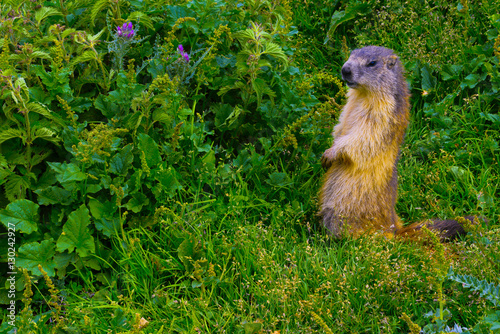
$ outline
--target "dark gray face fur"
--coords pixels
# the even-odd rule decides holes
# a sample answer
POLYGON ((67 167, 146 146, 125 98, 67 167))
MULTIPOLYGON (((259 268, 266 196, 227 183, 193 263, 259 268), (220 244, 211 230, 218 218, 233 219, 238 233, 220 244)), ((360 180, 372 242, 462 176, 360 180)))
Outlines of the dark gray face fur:
POLYGON ((365 89, 371 91, 386 91, 389 93, 394 90, 394 84, 399 81, 398 74, 401 72, 399 68, 400 64, 399 60, 392 50, 383 47, 375 46, 368 46, 360 49, 353 50, 348 60, 343 66, 341 71, 342 75, 342 79, 346 82, 349 87, 355 89, 365 89))

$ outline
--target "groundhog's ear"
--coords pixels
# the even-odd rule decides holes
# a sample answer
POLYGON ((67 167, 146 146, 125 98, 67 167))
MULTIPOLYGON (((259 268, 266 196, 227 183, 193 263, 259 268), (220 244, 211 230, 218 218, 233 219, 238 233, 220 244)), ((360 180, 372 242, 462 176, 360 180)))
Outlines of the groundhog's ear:
POLYGON ((399 58, 395 55, 390 55, 392 56, 389 56, 386 60, 387 67, 390 69, 395 65, 398 59, 399 58))

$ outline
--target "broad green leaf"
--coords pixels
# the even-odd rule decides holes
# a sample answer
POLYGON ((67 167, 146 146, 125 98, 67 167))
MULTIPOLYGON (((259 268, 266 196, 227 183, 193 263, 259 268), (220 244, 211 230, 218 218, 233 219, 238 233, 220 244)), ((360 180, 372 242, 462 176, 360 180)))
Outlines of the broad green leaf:
POLYGON ((355 4, 356 5, 349 6, 343 11, 335 11, 332 17, 330 26, 328 31, 327 36, 324 42, 326 44, 334 33, 338 26, 345 22, 353 19, 359 15, 365 15, 370 12, 371 12, 373 7, 372 4, 373 1, 367 1, 367 2, 355 4))
POLYGON ((245 334, 256 334, 262 331, 262 323, 258 322, 251 322, 253 323, 247 322, 243 322, 242 325, 244 329, 245 334))
POLYGON ((16 260, 16 265, 20 267, 25 268, 30 271, 34 275, 42 275, 37 265, 41 265, 44 271, 52 278, 55 274, 56 264, 53 259, 56 252, 54 240, 52 239, 44 240, 41 243, 37 242, 28 243, 20 246, 16 260))
POLYGON ((83 203, 80 208, 70 213, 68 220, 63 227, 63 231, 57 242, 57 249, 60 253, 66 250, 70 253, 74 250, 82 257, 86 257, 90 254, 95 252, 95 245, 94 240, 89 231, 88 226, 90 222, 90 218, 88 210, 83 203))
POLYGON ((46 205, 55 204, 68 205, 73 202, 72 192, 62 188, 55 186, 51 186, 40 189, 33 191, 39 196, 37 197, 39 205, 46 205))
POLYGON ((125 206, 127 209, 132 211, 135 213, 137 213, 141 211, 143 206, 147 205, 149 204, 149 200, 146 195, 145 195, 141 193, 135 193, 129 201, 125 206))
POLYGON ((442 67, 441 73, 443 80, 450 80, 458 78, 463 69, 463 65, 454 65, 444 64, 442 67))
POLYGON ((114 201, 100 201, 94 198, 90 197, 89 204, 90 211, 92 215, 96 220, 100 220, 103 218, 110 218, 114 216, 117 209, 116 202, 114 201))
POLYGON ((133 160, 134 159, 133 152, 133 144, 129 144, 124 147, 116 154, 113 157, 110 162, 110 166, 109 171, 112 173, 119 175, 126 175, 128 171, 132 166, 133 160))
POLYGON ((29 234, 33 232, 38 230, 39 218, 38 211, 39 205, 29 200, 25 199, 19 199, 7 205, 6 209, 0 210, 0 221, 8 228, 15 227, 15 230, 20 232, 29 234))
POLYGON ((160 152, 158 148, 158 144, 149 136, 146 134, 142 133, 138 135, 138 148, 145 153, 145 156, 148 167, 153 168, 157 166, 161 161, 161 157, 160 152))
POLYGON ((191 261, 195 261, 202 256, 202 252, 200 244, 193 236, 189 238, 184 240, 179 246, 177 250, 179 258, 187 269, 193 266, 191 261))
POLYGON ((274 172, 275 173, 271 174, 269 178, 266 182, 271 185, 277 187, 283 187, 291 185, 293 182, 291 181, 286 173, 274 172))
POLYGON ((78 166, 73 163, 66 164, 64 161, 64 163, 46 162, 56 173, 56 178, 61 184, 69 182, 85 180, 87 178, 86 174, 82 172, 78 166))
POLYGON ((173 197, 175 195, 176 191, 182 189, 182 187, 176 177, 175 172, 172 168, 167 170, 157 171, 155 178, 159 181, 163 191, 167 193, 169 197, 173 197))
POLYGON ((431 74, 431 70, 429 66, 426 64, 422 67, 421 71, 422 79, 422 89, 426 91, 430 91, 430 90, 434 89, 437 83, 437 79, 431 74))
POLYGON ((95 220, 95 227, 100 231, 106 236, 109 237, 117 235, 118 233, 121 229, 121 225, 120 218, 118 217, 104 218, 104 217, 99 220, 95 220))

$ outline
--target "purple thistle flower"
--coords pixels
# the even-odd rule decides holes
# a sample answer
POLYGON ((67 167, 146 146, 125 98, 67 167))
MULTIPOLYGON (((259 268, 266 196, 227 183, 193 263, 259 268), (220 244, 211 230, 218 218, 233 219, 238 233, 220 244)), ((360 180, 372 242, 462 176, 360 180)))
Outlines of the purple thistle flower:
POLYGON ((179 43, 178 50, 180 54, 184 59, 187 62, 189 62, 190 59, 188 54, 185 52, 183 47, 181 43, 180 45, 179 43))
POLYGON ((122 23, 124 24, 120 27, 121 26, 117 26, 117 33, 118 37, 123 37, 127 39, 130 39, 134 37, 135 35, 135 31, 133 30, 133 26, 132 22, 127 22, 129 23, 122 23))

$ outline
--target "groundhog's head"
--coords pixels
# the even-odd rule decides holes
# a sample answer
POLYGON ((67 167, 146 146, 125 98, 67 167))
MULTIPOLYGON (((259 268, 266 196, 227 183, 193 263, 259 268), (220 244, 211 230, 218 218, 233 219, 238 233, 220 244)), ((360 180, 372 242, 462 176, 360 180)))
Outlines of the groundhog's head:
POLYGON ((383 47, 375 46, 368 46, 360 49, 353 50, 348 60, 343 66, 341 71, 342 77, 350 88, 375 92, 393 94, 398 92, 403 84, 406 85, 403 75, 403 71, 401 63, 399 59, 392 50, 383 47))

